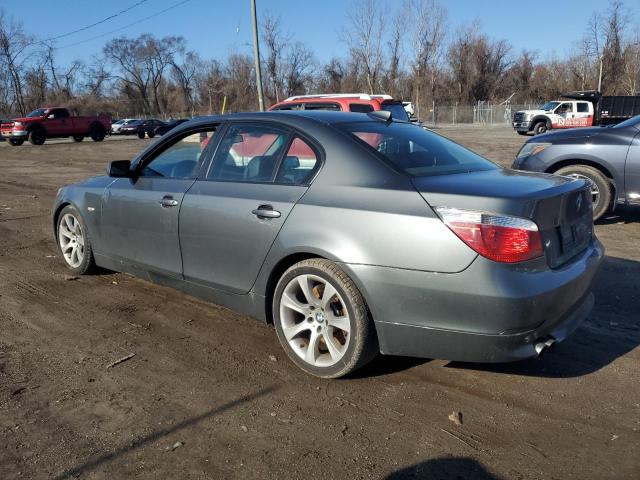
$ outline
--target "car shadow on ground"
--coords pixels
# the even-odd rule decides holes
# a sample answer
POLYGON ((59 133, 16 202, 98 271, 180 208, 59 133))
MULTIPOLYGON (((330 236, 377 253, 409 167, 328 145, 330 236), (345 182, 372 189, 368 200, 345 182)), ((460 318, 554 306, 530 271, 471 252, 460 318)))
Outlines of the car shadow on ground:
POLYGON ((596 222, 596 225, 613 225, 623 223, 623 224, 634 223, 640 223, 640 206, 632 205, 634 206, 620 206, 620 205, 615 208, 614 212, 608 214, 596 222))
POLYGON ((578 377, 598 371, 614 361, 637 348, 640 344, 640 314, 638 310, 640 303, 640 290, 637 283, 640 278, 640 262, 612 257, 606 257, 594 283, 593 289, 596 299, 595 307, 585 322, 566 340, 556 345, 541 357, 507 364, 472 364, 460 362, 447 363, 447 368, 469 369, 529 376, 559 378, 578 377))
POLYGON ((251 394, 246 395, 235 400, 231 401, 174 425, 169 428, 162 429, 115 449, 106 454, 88 459, 86 462, 68 469, 53 478, 56 480, 65 480, 71 478, 77 478, 87 473, 104 464, 112 461, 121 456, 151 444, 161 439, 166 436, 198 423, 206 419, 217 415, 268 394, 273 392, 277 389, 272 386, 251 394))
POLYGON ((489 472, 478 462, 472 458, 464 457, 448 457, 431 459, 402 469, 392 473, 384 478, 387 480, 456 480, 460 479, 469 480, 501 480, 501 478, 489 472))

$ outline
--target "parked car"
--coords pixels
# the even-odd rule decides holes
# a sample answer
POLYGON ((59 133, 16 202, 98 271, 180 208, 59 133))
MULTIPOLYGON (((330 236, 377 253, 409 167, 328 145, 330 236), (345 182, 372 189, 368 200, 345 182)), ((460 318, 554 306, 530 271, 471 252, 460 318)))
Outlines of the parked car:
POLYGON ((120 132, 123 135, 136 135, 141 139, 145 137, 145 135, 152 139, 155 135, 155 128, 166 125, 165 123, 160 120, 156 119, 147 119, 145 120, 135 120, 121 127, 120 132))
POLYGON ((290 97, 282 102, 275 104, 269 108, 270 111, 281 110, 328 110, 349 112, 368 113, 374 111, 387 111, 391 112, 394 119, 397 120, 409 121, 409 115, 405 109, 403 102, 395 100, 390 95, 371 95, 360 93, 351 94, 330 94, 302 95, 290 97))
POLYGON ((383 115, 309 111, 234 114, 193 120, 171 131, 132 160, 110 162, 107 175, 60 188, 53 209, 53 229, 64 262, 74 274, 85 274, 97 266, 129 272, 182 290, 274 324, 283 349, 302 370, 321 377, 340 377, 367 363, 377 353, 480 362, 503 362, 535 356, 569 335, 581 323, 593 305, 591 283, 604 251, 593 232, 588 186, 584 180, 506 170, 451 141, 409 123, 385 119, 383 115))
POLYGON ((555 132, 535 137, 526 142, 518 153, 512 167, 516 169, 537 172, 553 173, 587 180, 590 186, 594 220, 600 219, 618 204, 640 204, 640 114, 626 121, 610 127, 597 127, 555 132))
POLYGON ((163 135, 174 128, 190 120, 190 119, 185 118, 181 119, 170 120, 167 124, 156 127, 154 133, 159 136, 163 135))
POLYGON ((139 121, 139 119, 129 118, 124 118, 126 119, 121 119, 113 122, 111 128, 111 133, 112 135, 116 135, 121 134, 121 128, 125 126, 134 121, 139 121))
POLYGON ((529 110, 519 111, 514 114, 512 126, 519 134, 524 135, 531 133, 535 135, 543 134, 550 130, 615 124, 640 114, 640 96, 602 96, 598 91, 578 91, 562 94, 563 99, 546 103, 537 110, 529 110))
POLYGON ((102 141, 111 127, 111 118, 107 116, 72 116, 67 108, 49 108, 36 109, 25 117, 13 119, 1 124, 0 129, 3 136, 8 138, 9 142, 12 146, 21 146, 27 138, 33 145, 43 145, 47 138, 58 138, 71 137, 77 142, 82 142, 87 135, 97 142, 102 141))

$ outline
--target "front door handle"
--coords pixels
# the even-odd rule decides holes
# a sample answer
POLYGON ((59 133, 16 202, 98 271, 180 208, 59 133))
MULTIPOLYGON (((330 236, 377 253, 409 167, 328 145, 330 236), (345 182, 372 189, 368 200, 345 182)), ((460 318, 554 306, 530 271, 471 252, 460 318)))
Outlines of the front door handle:
POLYGON ((159 202, 163 208, 173 207, 178 205, 179 202, 169 195, 163 197, 161 201, 159 202))
POLYGON ((278 218, 281 216, 281 212, 273 209, 272 205, 261 205, 256 209, 252 210, 252 214, 256 215, 259 218, 278 218))

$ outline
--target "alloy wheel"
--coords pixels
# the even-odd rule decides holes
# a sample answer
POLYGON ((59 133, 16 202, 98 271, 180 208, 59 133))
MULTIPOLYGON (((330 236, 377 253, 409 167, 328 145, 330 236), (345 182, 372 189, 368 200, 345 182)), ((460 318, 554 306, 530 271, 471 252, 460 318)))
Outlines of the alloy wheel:
POLYGON ((342 297, 335 287, 327 280, 316 275, 304 274, 295 277, 286 285, 281 296, 279 308, 283 334, 291 349, 307 364, 317 367, 327 367, 335 365, 342 360, 349 346, 351 326, 348 310, 342 297))
POLYGON ((82 263, 84 259, 84 252, 85 240, 81 225, 77 218, 72 213, 66 213, 59 222, 58 233, 58 238, 60 247, 65 260, 70 267, 74 268, 78 268, 82 263))
POLYGON ((569 177, 586 181, 589 186, 592 199, 592 203, 593 211, 597 209, 600 199, 601 194, 598 185, 589 177, 585 175, 577 173, 573 173, 566 175, 569 177))

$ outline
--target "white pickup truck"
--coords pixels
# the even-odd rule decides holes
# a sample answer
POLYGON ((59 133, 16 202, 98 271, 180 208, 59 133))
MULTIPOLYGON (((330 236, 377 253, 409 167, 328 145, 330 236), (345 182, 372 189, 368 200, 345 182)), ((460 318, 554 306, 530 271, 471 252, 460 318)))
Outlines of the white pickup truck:
POLYGON ((552 129, 558 129, 593 126, 594 122, 594 105, 591 101, 577 100, 558 100, 548 102, 543 105, 537 110, 526 110, 515 112, 513 119, 513 127, 519 134, 524 135, 531 133, 535 135, 542 134, 552 129))

